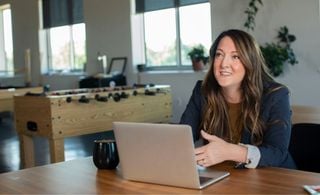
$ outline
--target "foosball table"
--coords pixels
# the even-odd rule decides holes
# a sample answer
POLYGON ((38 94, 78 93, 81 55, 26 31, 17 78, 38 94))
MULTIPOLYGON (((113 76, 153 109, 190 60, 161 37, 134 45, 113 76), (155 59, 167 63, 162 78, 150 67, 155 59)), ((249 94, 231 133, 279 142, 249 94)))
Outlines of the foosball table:
POLYGON ((7 112, 5 111, 12 112, 13 110, 13 96, 16 95, 20 94, 24 94, 27 92, 41 93, 43 91, 43 87, 27 87, 23 88, 16 88, 0 89, 0 112, 7 112))
POLYGON ((24 95, 14 96, 14 109, 16 129, 19 134, 22 166, 27 167, 31 167, 35 165, 33 136, 41 136, 47 138, 49 142, 50 157, 51 163, 64 161, 64 138, 68 137, 101 132, 112 130, 112 121, 146 122, 165 123, 169 122, 172 116, 172 103, 171 90, 170 86, 164 85, 142 85, 131 87, 120 87, 98 88, 84 89, 64 90, 41 93, 28 93, 24 95))

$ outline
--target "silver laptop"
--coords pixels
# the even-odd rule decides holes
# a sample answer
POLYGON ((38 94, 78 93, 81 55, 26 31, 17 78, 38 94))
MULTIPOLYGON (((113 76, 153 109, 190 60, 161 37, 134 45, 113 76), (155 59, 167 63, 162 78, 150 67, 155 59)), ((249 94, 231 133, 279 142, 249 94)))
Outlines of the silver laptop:
POLYGON ((120 168, 122 176, 126 179, 131 180, 166 185, 197 189, 201 189, 228 176, 228 172, 212 170, 210 169, 201 168, 196 164, 194 150, 191 127, 187 125, 159 124, 143 123, 121 122, 114 122, 113 127, 120 160, 120 168))

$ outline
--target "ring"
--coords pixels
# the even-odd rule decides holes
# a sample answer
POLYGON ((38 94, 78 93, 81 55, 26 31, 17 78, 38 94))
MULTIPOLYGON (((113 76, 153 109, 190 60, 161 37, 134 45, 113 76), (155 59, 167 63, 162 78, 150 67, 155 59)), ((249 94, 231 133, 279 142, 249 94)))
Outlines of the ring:
POLYGON ((205 159, 202 159, 202 164, 205 164, 205 159))

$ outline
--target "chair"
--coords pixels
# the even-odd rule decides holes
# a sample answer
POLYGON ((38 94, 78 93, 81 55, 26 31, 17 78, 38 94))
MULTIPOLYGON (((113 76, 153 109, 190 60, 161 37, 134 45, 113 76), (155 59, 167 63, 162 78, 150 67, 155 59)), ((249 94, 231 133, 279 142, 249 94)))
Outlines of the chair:
POLYGON ((309 171, 314 172, 320 172, 320 135, 320 124, 310 123, 297 123, 292 126, 291 138, 289 147, 289 151, 291 154, 299 170, 309 171))

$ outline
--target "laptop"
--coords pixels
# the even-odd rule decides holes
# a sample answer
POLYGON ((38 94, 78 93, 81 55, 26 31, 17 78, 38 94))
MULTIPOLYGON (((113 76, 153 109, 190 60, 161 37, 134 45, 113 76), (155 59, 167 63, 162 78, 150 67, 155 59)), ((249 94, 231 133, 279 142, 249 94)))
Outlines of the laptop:
POLYGON ((113 128, 120 160, 120 171, 123 178, 130 180, 158 184, 197 189, 201 189, 222 179, 231 174, 229 172, 206 169, 197 165, 195 159, 194 146, 191 127, 187 125, 173 124, 160 124, 144 123, 122 122, 113 122, 113 128))

